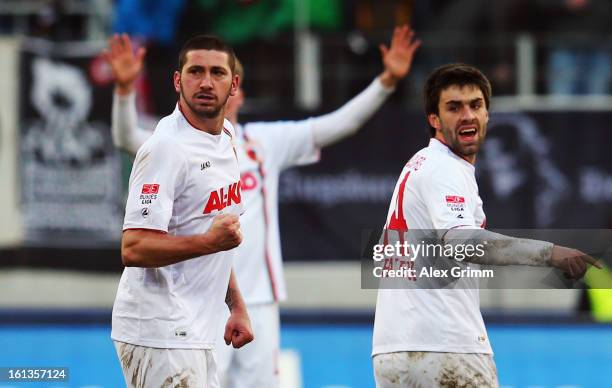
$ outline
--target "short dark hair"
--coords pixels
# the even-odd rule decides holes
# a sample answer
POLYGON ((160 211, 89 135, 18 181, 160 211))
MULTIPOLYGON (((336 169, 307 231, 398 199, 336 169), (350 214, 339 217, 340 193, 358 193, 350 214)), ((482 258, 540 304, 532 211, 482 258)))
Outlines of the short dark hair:
MULTIPOLYGON (((473 66, 461 63, 453 63, 438 67, 431 73, 425 83, 423 91, 426 116, 433 114, 439 115, 439 103, 441 92, 454 84, 460 87, 468 85, 473 85, 481 89, 487 110, 489 107, 492 90, 490 82, 482 72, 473 66)), ((430 126, 429 128, 431 137, 435 137, 436 129, 430 126)))
POLYGON ((235 74, 235 66, 236 60, 234 51, 230 46, 217 36, 209 35, 196 35, 185 42, 179 53, 178 62, 178 70, 180 73, 187 60, 187 52, 195 50, 213 50, 227 53, 228 57, 228 63, 232 73, 232 75, 235 74))

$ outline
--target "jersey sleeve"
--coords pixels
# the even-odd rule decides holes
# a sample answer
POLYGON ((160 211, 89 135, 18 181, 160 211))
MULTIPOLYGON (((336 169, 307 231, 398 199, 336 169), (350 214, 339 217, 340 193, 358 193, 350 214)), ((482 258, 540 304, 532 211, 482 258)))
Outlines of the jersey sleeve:
POLYGON ((115 146, 128 152, 134 156, 142 144, 152 135, 153 131, 148 131, 139 127, 137 121, 137 117, 135 97, 135 93, 133 92, 125 96, 122 96, 115 93, 113 96, 112 113, 112 121, 111 130, 113 142, 115 146))
POLYGON ((245 132, 248 137, 254 139, 263 146, 267 161, 280 169, 286 168, 298 165, 310 164, 318 161, 320 157, 320 149, 314 144, 314 140, 311 119, 299 121, 288 121, 249 123, 245 126, 245 132))
POLYGON ((440 168, 428 176, 421 186, 421 193, 427 208, 427 211, 435 229, 440 230, 444 230, 458 228, 475 228, 475 221, 474 216, 476 205, 475 199, 470 196, 469 183, 461 170, 452 166, 445 166, 445 168, 440 168))
POLYGON ((339 108, 332 112, 311 119, 315 144, 322 147, 335 143, 347 137, 355 134, 377 111, 394 90, 394 88, 388 88, 384 86, 378 76, 369 86, 356 96, 339 108))
POLYGON ((179 148, 172 143, 170 139, 161 137, 154 137, 147 141, 140 149, 137 154, 133 165, 129 183, 129 190, 123 229, 152 229, 167 232, 173 212, 174 199, 180 194, 186 173, 185 161, 179 148))

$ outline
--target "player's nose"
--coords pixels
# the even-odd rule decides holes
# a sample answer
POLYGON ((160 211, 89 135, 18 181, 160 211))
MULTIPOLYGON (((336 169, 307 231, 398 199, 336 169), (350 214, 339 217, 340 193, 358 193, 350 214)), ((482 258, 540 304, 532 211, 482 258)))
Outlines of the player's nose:
POLYGON ((206 72, 201 78, 200 83, 200 88, 207 89, 211 89, 212 87, 212 78, 210 74, 211 73, 206 72))
POLYGON ((473 110, 469 105, 466 105, 462 108, 461 113, 461 120, 464 121, 469 121, 473 120, 476 116, 475 117, 475 113, 473 110))

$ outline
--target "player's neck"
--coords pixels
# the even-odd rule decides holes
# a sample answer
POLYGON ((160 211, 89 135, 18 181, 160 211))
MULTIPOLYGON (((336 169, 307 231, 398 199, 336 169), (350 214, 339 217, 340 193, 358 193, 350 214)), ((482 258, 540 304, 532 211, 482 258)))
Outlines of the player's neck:
POLYGON ((451 150, 454 154, 463 159, 469 163, 473 165, 475 165, 476 161, 476 154, 466 156, 458 153, 449 146, 444 139, 442 135, 438 132, 434 138, 443 144, 451 150))
POLYGON ((233 112, 226 111, 225 114, 225 116, 235 128, 238 122, 238 114, 233 112))
POLYGON ((183 115, 190 125, 197 129, 208 133, 214 135, 219 135, 223 129, 224 115, 224 108, 221 109, 219 113, 216 117, 208 118, 203 117, 199 115, 192 111, 190 107, 180 97, 179 102, 179 108, 183 115))

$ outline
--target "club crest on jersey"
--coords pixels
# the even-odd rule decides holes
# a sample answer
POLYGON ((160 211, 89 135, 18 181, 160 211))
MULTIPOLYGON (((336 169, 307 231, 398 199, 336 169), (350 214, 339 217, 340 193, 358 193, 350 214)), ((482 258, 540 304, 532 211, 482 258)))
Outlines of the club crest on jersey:
POLYGON ((257 188, 258 184, 258 180, 255 174, 254 173, 249 171, 242 174, 241 175, 241 190, 248 191, 257 188))
POLYGON ((445 198, 446 200, 446 204, 450 211, 463 212, 465 209, 465 198, 461 196, 449 195, 448 194, 445 198))
POLYGON ((222 211, 225 207, 241 203, 241 182, 235 182, 226 187, 223 187, 217 190, 213 190, 209 195, 208 200, 203 211, 204 214, 209 214, 215 211, 222 211))
POLYGON ((407 168, 414 171, 418 171, 426 160, 426 157, 420 155, 416 155, 404 166, 407 168))

